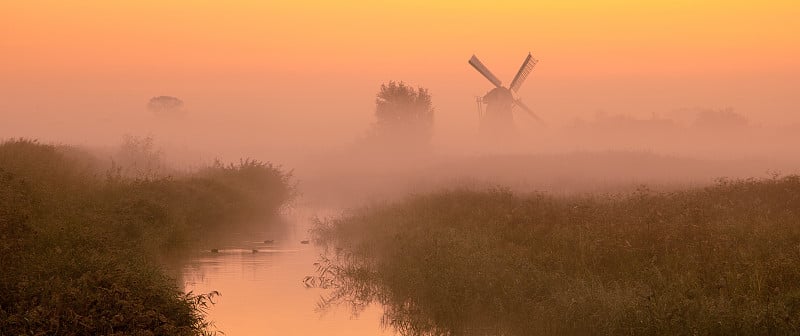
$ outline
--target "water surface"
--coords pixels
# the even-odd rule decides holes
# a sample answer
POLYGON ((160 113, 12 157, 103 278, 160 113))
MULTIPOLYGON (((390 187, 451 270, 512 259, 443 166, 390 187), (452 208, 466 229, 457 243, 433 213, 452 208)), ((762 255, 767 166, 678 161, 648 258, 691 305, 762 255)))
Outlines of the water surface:
POLYGON ((230 335, 309 335, 322 332, 325 336, 343 335, 395 335, 392 331, 383 329, 380 324, 382 309, 378 306, 371 306, 354 317, 349 307, 343 306, 319 312, 316 308, 322 296, 326 295, 331 291, 318 288, 306 288, 303 283, 304 276, 315 275, 318 258, 322 251, 312 244, 302 244, 301 240, 307 240, 312 211, 296 211, 284 217, 284 223, 267 223, 257 230, 233 231, 219 237, 219 243, 215 243, 214 237, 209 237, 202 250, 190 255, 180 271, 185 290, 200 294, 218 290, 221 294, 209 311, 208 318, 215 322, 216 328, 230 335), (217 253, 211 252, 212 247, 218 249, 217 253), (272 243, 264 242, 273 239, 272 243))

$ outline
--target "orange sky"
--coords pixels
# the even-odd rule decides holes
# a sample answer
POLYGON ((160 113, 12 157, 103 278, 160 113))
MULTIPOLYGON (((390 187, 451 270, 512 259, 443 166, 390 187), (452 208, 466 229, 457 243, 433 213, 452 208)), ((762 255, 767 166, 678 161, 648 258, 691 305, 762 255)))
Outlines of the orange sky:
MULTIPOLYGON (((65 72, 94 68, 93 73, 101 73, 121 66, 131 70, 176 69, 195 71, 309 71, 303 68, 305 63, 324 60, 327 65, 349 69, 367 66, 406 66, 430 71, 454 61, 449 53, 479 51, 517 60, 521 52, 534 49, 549 60, 581 61, 559 71, 571 75, 590 75, 616 73, 731 72, 797 71, 800 6, 794 1, 650 1, 642 2, 598 0, 592 1, 512 2, 462 1, 447 1, 297 1, 273 3, 267 1, 138 1, 124 4, 114 1, 22 1, 2 4, 3 39, 2 45, 7 62, 3 62, 3 70, 17 69, 50 70, 65 72)), ((336 72, 321 66, 310 71, 325 73, 336 72)))
MULTIPOLYGON (((29 1, 0 2, 0 113, 15 119, 19 129, 37 130, 35 124, 65 114, 102 122, 136 116, 149 97, 165 94, 181 97, 199 114, 214 115, 224 109, 230 130, 257 120, 287 134, 302 122, 307 131, 344 135, 363 129, 370 119, 374 93, 381 82, 396 79, 431 88, 438 111, 438 128, 471 128, 475 97, 491 88, 465 61, 475 52, 503 81, 508 82, 529 50, 541 61, 520 93, 546 120, 565 121, 600 110, 642 115, 684 108, 730 106, 758 121, 798 120, 800 71, 800 6, 796 1, 638 1, 607 0, 563 1, 284 1, 29 1), (330 121, 342 122, 333 128, 330 121)), ((64 119, 63 127, 77 127, 64 119)), ((14 133, 0 126, 0 133, 14 133)))

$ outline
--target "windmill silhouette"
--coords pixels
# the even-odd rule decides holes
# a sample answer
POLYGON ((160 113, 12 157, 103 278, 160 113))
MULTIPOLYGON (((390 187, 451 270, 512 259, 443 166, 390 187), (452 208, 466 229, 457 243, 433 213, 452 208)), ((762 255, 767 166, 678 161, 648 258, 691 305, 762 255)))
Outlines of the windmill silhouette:
POLYGON ((529 53, 508 88, 504 87, 499 79, 474 55, 470 58, 469 63, 480 73, 496 87, 483 96, 478 98, 478 105, 482 128, 494 133, 501 133, 513 130, 513 109, 518 107, 529 114, 533 118, 542 124, 543 122, 531 109, 522 102, 517 93, 517 92, 537 63, 539 62, 529 53), (485 112, 482 106, 486 105, 485 112))

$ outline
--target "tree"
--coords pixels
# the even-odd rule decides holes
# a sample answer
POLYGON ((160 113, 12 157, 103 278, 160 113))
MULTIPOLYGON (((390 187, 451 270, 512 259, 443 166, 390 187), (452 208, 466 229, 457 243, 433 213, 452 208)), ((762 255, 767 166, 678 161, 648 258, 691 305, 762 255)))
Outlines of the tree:
POLYGON ((182 116, 184 112, 183 108, 184 102, 180 99, 175 97, 169 96, 158 96, 150 99, 147 105, 148 110, 160 117, 177 117, 182 116))
POLYGON ((380 89, 376 96, 376 108, 375 112, 376 120, 373 136, 397 145, 429 145, 433 130, 433 118, 434 110, 431 97, 427 89, 420 87, 416 89, 402 82, 391 81, 381 85, 380 89))
POLYGON ((695 127, 702 129, 715 129, 719 130, 726 129, 742 129, 749 126, 749 120, 744 116, 736 112, 731 108, 724 108, 726 109, 714 110, 712 109, 700 111, 697 115, 694 123, 695 127))

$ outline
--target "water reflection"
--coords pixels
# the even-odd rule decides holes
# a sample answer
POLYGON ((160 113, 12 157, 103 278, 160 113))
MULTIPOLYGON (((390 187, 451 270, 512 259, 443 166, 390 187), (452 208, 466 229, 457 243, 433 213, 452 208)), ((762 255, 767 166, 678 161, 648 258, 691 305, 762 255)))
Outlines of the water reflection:
POLYGON ((309 335, 313 333, 322 333, 326 335, 394 335, 391 331, 383 330, 380 324, 381 309, 373 304, 363 310, 356 318, 349 309, 343 307, 327 310, 322 314, 315 309, 321 297, 329 295, 331 291, 320 288, 308 288, 303 285, 303 278, 317 271, 315 264, 321 252, 312 244, 302 244, 301 241, 308 239, 307 233, 309 212, 297 212, 273 222, 255 225, 234 232, 218 233, 216 237, 212 236, 202 243, 201 250, 186 257, 180 269, 180 276, 186 290, 201 294, 217 290, 222 294, 214 299, 216 303, 209 311, 209 319, 213 321, 218 329, 229 335, 309 335), (212 249, 219 250, 215 254, 212 249))
MULTIPOLYGON (((487 307, 479 307, 475 309, 453 306, 450 312, 444 316, 427 307, 424 302, 418 302, 413 298, 421 295, 408 295, 398 292, 398 288, 387 284, 369 263, 366 259, 354 257, 350 255, 337 253, 331 260, 324 256, 317 268, 316 276, 306 278, 306 284, 310 287, 333 289, 330 293, 320 298, 317 310, 323 312, 348 307, 355 314, 366 313, 378 303, 384 310, 380 318, 382 327, 394 330, 402 335, 415 336, 437 335, 464 336, 505 335, 501 326, 490 319, 487 307)), ((425 291, 425 286, 419 286, 418 291, 425 291)))

